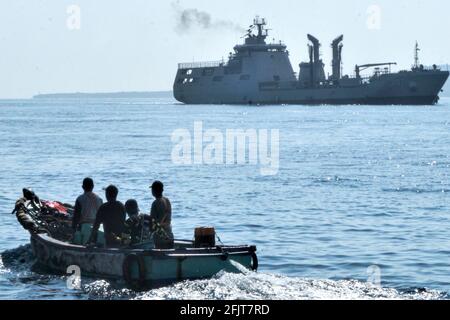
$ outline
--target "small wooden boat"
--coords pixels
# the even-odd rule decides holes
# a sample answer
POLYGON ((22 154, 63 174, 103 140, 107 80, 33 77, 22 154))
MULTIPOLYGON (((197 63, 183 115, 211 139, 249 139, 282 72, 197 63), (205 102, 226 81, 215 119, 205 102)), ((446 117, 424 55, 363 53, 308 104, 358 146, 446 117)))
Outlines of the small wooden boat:
MULTIPOLYGON (((66 273, 70 266, 77 266, 80 270, 82 276, 110 279, 125 280, 131 287, 154 287, 183 280, 209 278, 221 271, 236 273, 241 272, 243 268, 256 271, 258 267, 258 262, 255 246, 227 246, 223 245, 206 248, 196 248, 193 241, 175 240, 174 249, 134 248, 127 247, 119 248, 102 248, 88 247, 72 244, 66 241, 62 225, 68 225, 71 216, 59 212, 58 228, 54 219, 44 223, 38 219, 47 220, 41 212, 46 212, 45 205, 35 205, 39 199, 33 199, 33 195, 27 195, 24 189, 24 197, 18 200, 15 211, 18 220, 31 235, 31 244, 33 252, 37 259, 38 264, 53 272, 66 273)), ((70 208, 66 211, 70 212, 70 208)))

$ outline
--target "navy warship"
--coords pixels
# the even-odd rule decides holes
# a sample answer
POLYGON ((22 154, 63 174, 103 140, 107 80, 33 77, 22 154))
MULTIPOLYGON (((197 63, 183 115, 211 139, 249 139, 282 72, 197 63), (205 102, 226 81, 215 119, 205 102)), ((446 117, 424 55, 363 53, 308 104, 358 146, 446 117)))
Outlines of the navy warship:
POLYGON ((308 45, 309 61, 300 63, 298 76, 292 67, 286 45, 281 42, 266 43, 268 32, 265 19, 257 17, 247 31, 244 44, 237 44, 227 60, 193 63, 179 63, 173 89, 174 96, 178 101, 188 104, 331 104, 335 105, 352 104, 381 105, 432 105, 438 102, 440 93, 450 73, 439 69, 436 65, 425 67, 419 63, 419 48, 416 42, 414 66, 410 69, 393 73, 391 69, 395 62, 375 63, 356 65, 354 75, 342 75, 342 63, 343 35, 337 37, 332 43, 332 75, 326 76, 320 53, 321 44, 317 38, 308 33, 308 45), (371 75, 362 75, 363 70, 373 69, 371 75))

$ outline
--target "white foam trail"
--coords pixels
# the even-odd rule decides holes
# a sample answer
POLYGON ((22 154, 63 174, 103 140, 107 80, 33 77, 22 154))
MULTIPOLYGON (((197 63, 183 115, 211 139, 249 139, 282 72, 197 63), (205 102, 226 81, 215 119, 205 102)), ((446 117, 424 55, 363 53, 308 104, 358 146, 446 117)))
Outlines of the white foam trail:
POLYGON ((381 300, 385 299, 394 300, 410 299, 415 300, 442 299, 444 295, 436 291, 432 291, 408 293, 402 293, 394 289, 386 288, 379 288, 369 284, 357 281, 351 281, 313 280, 270 274, 249 272, 249 274, 241 274, 223 273, 212 279, 193 281, 187 281, 175 284, 171 286, 152 290, 136 295, 133 299, 148 299, 152 300, 169 299, 224 300, 323 300, 342 300, 361 299, 365 300, 374 299, 381 300))
POLYGON ((234 267, 241 273, 245 275, 247 275, 251 273, 251 271, 243 265, 238 262, 233 260, 229 260, 230 264, 234 267))
POLYGON ((3 261, 0 255, 0 274, 4 274, 8 272, 9 270, 4 266, 3 261))

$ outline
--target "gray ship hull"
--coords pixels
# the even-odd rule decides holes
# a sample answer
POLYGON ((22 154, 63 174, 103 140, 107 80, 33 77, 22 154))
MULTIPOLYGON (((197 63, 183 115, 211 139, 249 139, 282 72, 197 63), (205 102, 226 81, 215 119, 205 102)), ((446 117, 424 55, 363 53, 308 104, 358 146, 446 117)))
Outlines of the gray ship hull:
MULTIPOLYGON (((371 78, 368 82, 355 85, 346 85, 315 88, 297 88, 297 82, 284 82, 273 83, 273 87, 264 87, 260 85, 268 82, 241 83, 238 76, 218 84, 207 78, 198 78, 195 83, 184 85, 176 82, 174 86, 174 97, 179 101, 186 104, 295 104, 318 105, 322 104, 337 105, 346 105, 350 104, 363 105, 431 105, 438 102, 441 90, 449 76, 448 71, 429 70, 425 71, 413 71, 382 75, 371 78)), ((177 78, 184 76, 180 74, 177 78)))

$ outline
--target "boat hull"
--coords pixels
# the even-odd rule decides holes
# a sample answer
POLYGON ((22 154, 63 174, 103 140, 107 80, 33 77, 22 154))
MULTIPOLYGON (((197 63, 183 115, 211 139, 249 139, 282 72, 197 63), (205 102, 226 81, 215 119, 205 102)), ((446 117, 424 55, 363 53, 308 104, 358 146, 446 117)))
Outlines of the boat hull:
POLYGON ((183 280, 209 278, 221 271, 236 273, 241 272, 243 267, 254 271, 257 267, 256 248, 247 246, 227 247, 220 247, 200 249, 185 247, 171 250, 119 249, 88 248, 64 243, 42 234, 31 234, 31 241, 32 249, 40 265, 54 272, 61 273, 67 273, 69 266, 78 266, 83 276, 111 279, 124 279, 127 283, 144 287, 152 287, 183 280))
MULTIPOLYGON (((354 79, 342 79, 340 85, 325 85, 314 88, 300 87, 298 81, 274 82, 269 82, 264 78, 257 78, 246 81, 239 81, 239 75, 230 75, 224 76, 222 81, 217 83, 210 79, 213 77, 202 76, 202 69, 191 69, 192 75, 197 80, 192 83, 182 83, 185 70, 179 70, 174 85, 174 98, 185 104, 230 104, 279 105, 283 104, 302 105, 433 105, 439 101, 439 94, 449 76, 449 71, 431 70, 415 71, 385 74, 371 78, 369 82, 362 83, 354 79)), ((216 68, 219 74, 220 68, 216 68)))

